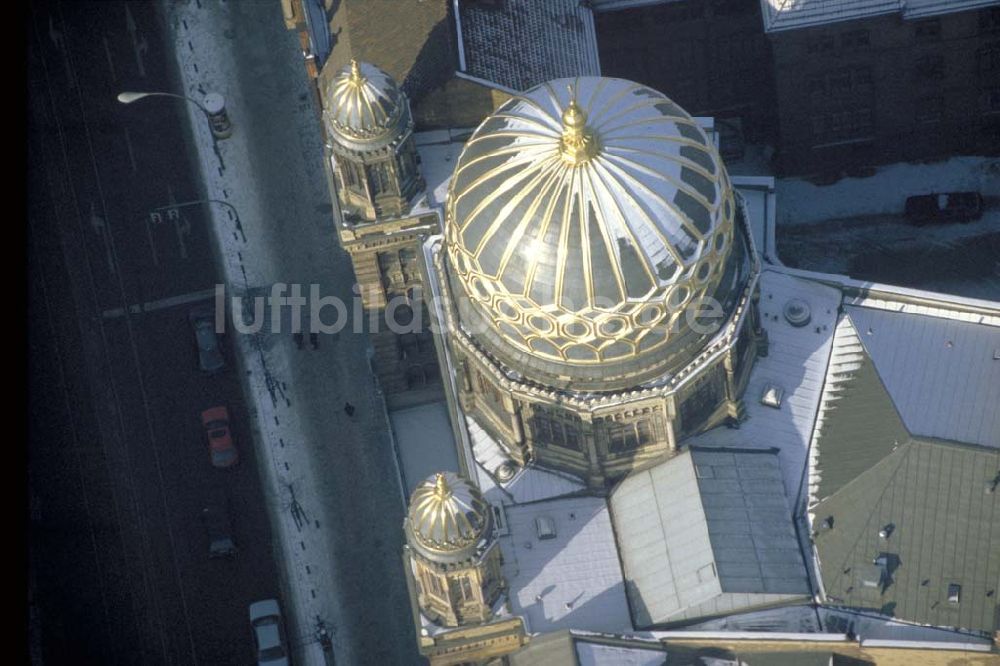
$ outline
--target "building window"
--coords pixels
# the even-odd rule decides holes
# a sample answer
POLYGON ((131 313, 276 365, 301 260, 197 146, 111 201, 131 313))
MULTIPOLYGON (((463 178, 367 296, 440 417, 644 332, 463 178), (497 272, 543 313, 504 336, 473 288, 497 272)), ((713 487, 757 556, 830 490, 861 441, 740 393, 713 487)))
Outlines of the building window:
POLYGON ((496 414, 501 416, 506 417, 503 407, 503 401, 502 396, 499 390, 481 374, 477 373, 478 386, 480 395, 486 398, 486 402, 496 414))
POLYGON ((850 96, 865 96, 871 94, 872 78, 872 71, 870 67, 857 67, 834 70, 808 80, 806 88, 810 97, 812 104, 826 106, 831 99, 838 101, 850 96))
POLYGON ((941 25, 939 16, 930 18, 924 19, 915 22, 914 27, 914 32, 917 39, 929 41, 940 39, 941 35, 941 25))
POLYGON ((368 168, 369 185, 373 195, 389 192, 391 188, 390 178, 385 164, 377 164, 368 168))
POLYGON ((979 28, 981 32, 991 32, 1000 31, 1000 7, 992 7, 981 9, 979 13, 979 28))
POLYGON ((818 144, 864 137, 871 133, 873 126, 873 114, 870 108, 862 108, 850 111, 841 111, 825 114, 818 114, 811 117, 814 143, 818 144))
POLYGON ((1000 87, 994 87, 983 90, 981 96, 982 113, 988 114, 1000 112, 1000 87))
POLYGON ((835 40, 833 35, 827 34, 813 36, 808 42, 806 51, 810 54, 817 54, 830 53, 835 50, 835 40))
POLYGON ((648 418, 629 424, 611 423, 608 428, 609 452, 615 454, 633 451, 640 447, 653 443, 653 434, 648 418))
POLYGON ((1000 44, 995 43, 979 48, 976 53, 977 69, 977 73, 983 77, 995 77, 1000 76, 1000 44))
POLYGON ((922 79, 930 79, 934 80, 943 78, 944 74, 944 59, 943 55, 937 54, 933 54, 922 57, 918 60, 915 68, 917 78, 922 79))
POLYGON ((856 49, 866 47, 870 45, 870 34, 868 30, 854 30, 840 34, 841 49, 856 49))
POLYGON ((464 576, 460 579, 462 594, 463 598, 467 601, 471 601, 474 600, 474 597, 471 584, 468 576, 464 576))
POLYGON ((580 420, 570 415, 557 415, 538 411, 531 417, 530 425, 534 439, 538 442, 579 451, 581 447, 580 420))
POLYGON ((722 399, 724 390, 722 379, 717 369, 713 368, 704 376, 697 380, 691 393, 684 397, 680 407, 681 426, 686 434, 691 434, 699 428, 717 408, 722 399))
POLYGON ((917 103, 916 114, 916 121, 919 123, 935 123, 940 122, 943 116, 944 108, 944 101, 943 97, 937 96, 920 99, 917 103))

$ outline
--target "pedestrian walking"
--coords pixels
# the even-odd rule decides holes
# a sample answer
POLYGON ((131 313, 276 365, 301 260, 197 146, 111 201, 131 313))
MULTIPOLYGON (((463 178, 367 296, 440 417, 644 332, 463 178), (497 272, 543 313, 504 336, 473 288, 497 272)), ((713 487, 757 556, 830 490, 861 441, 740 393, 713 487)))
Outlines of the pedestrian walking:
POLYGON ((351 403, 347 402, 345 402, 344 409, 345 413, 349 416, 353 416, 354 412, 355 412, 355 408, 351 403))

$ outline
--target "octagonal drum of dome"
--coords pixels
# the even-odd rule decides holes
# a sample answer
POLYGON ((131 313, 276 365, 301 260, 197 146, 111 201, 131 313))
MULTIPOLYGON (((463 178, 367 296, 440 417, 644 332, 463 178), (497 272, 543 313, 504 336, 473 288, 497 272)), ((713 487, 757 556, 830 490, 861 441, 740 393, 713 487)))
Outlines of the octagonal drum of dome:
POLYGON ((706 296, 728 304, 739 282, 731 265, 747 252, 742 238, 734 240, 735 201, 729 179, 710 139, 688 114, 658 91, 621 79, 588 77, 548 82, 508 101, 481 124, 463 149, 450 184, 446 228, 450 279, 462 324, 487 351, 528 378, 549 385, 582 390, 616 390, 648 381, 685 365, 699 353, 710 334, 693 330, 682 311, 706 296))
POLYGON ((348 150, 363 152, 382 148, 396 140, 410 128, 412 121, 407 100, 391 76, 374 65, 352 60, 350 64, 342 68, 331 81, 324 96, 324 118, 328 133, 335 143, 348 150))

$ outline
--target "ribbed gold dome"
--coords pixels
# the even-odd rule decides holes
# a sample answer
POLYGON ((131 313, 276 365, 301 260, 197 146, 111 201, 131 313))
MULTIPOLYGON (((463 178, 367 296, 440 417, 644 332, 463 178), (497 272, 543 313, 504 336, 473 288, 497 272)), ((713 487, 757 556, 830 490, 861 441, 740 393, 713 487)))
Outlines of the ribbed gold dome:
POLYGON ((489 505, 475 486, 453 473, 443 472, 430 477, 414 490, 411 496, 408 517, 408 532, 419 549, 427 556, 471 553, 491 529, 491 511, 489 505))
POLYGON ((739 287, 740 269, 729 270, 745 252, 742 239, 734 239, 735 200, 727 174, 710 139, 686 112, 653 89, 621 79, 587 77, 552 81, 509 100, 482 123, 464 147, 451 181, 447 204, 446 237, 451 276, 461 322, 484 347, 507 366, 541 383, 582 390, 615 390, 651 380, 686 364, 699 353, 707 337, 685 325, 682 309, 708 295, 724 304, 739 287))
POLYGON ((333 139, 351 149, 359 150, 368 148, 373 144, 379 145, 390 142, 410 125, 410 118, 408 102, 394 80, 386 73, 374 65, 353 60, 350 64, 341 69, 329 85, 324 101, 324 116, 328 132, 333 139))

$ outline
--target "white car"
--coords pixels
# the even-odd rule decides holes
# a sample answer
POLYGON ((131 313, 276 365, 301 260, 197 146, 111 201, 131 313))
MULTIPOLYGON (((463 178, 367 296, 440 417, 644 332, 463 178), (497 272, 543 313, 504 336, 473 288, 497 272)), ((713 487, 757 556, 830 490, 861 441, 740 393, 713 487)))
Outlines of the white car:
POLYGON ((268 599, 252 603, 249 607, 249 614, 258 656, 258 665, 263 666, 287 666, 290 662, 288 656, 280 608, 277 599, 268 599))

